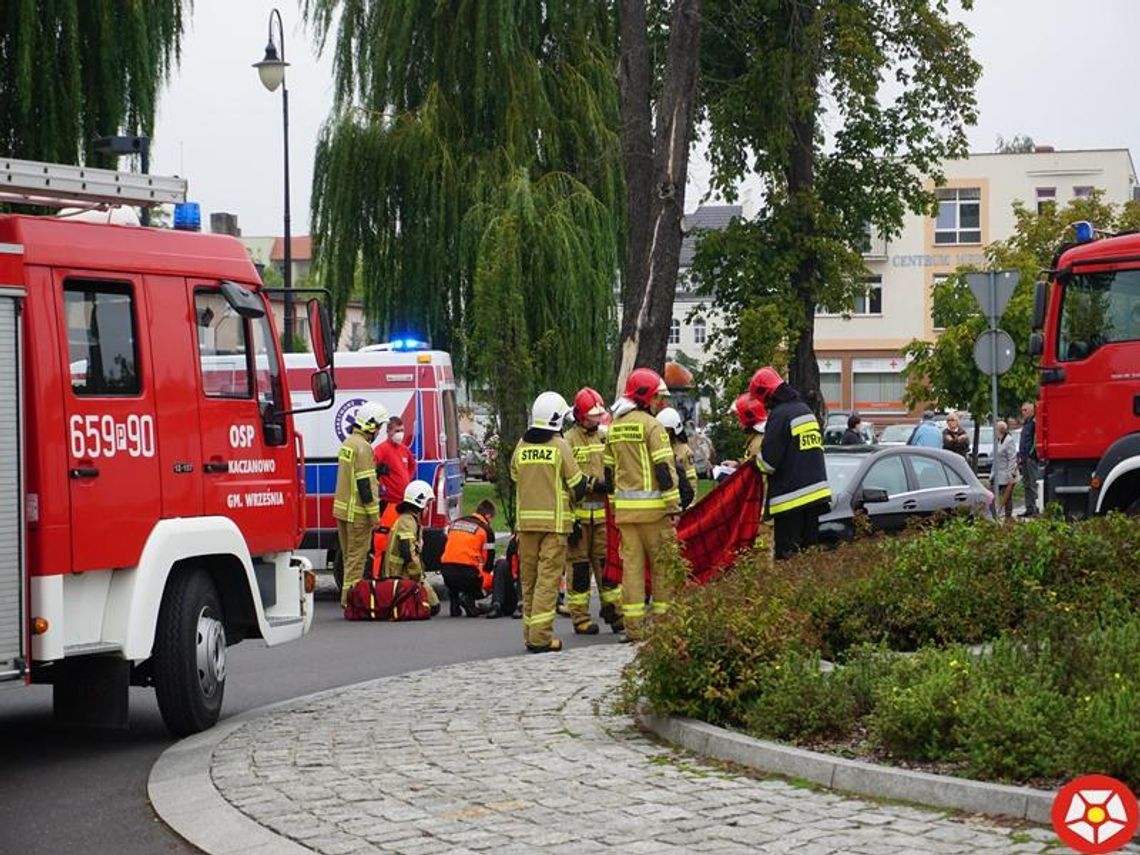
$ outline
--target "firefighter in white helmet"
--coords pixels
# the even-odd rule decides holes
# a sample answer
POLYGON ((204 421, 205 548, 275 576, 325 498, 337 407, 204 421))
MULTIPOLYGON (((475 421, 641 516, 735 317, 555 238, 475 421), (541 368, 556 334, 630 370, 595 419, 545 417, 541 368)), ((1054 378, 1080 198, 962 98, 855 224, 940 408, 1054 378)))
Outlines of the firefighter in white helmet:
POLYGON ((697 478, 694 457, 687 440, 681 417, 677 410, 671 407, 666 407, 658 412, 657 419, 666 428, 673 453, 679 487, 681 510, 687 509, 696 498, 697 478))
POLYGON ((434 496, 431 485, 421 480, 414 480, 405 489, 402 502, 397 506, 398 517, 393 525, 388 540, 384 560, 384 577, 405 577, 420 582, 425 592, 432 616, 437 614, 440 608, 439 599, 432 586, 426 581, 422 555, 423 544, 421 518, 422 513, 434 496))
POLYGON ((523 630, 526 647, 531 653, 562 650, 561 641, 552 636, 559 582, 566 560, 568 536, 573 524, 572 502, 580 501, 593 483, 579 469, 572 450, 560 433, 570 407, 557 392, 546 391, 534 400, 529 427, 513 452, 510 464, 511 479, 517 484, 517 529, 523 608, 523 630))
POLYGON ((337 523, 338 541, 343 565, 343 580, 340 604, 344 605, 353 586, 364 574, 373 528, 379 521, 379 497, 372 444, 381 426, 388 418, 388 413, 379 403, 365 401, 356 409, 351 430, 338 451, 338 465, 336 487, 333 505, 333 516, 337 523))

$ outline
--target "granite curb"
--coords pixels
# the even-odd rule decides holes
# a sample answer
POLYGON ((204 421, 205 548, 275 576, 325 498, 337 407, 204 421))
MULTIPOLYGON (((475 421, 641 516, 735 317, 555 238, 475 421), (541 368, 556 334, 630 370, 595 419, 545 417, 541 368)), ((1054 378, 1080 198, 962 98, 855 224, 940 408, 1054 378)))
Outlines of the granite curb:
POLYGON ((653 733, 698 755, 738 764, 759 771, 807 781, 846 793, 963 811, 974 814, 1017 819, 1047 825, 1051 823, 1050 812, 1056 793, 1038 789, 989 783, 886 766, 844 758, 759 739, 688 718, 656 715, 643 706, 636 715, 639 723, 653 733))

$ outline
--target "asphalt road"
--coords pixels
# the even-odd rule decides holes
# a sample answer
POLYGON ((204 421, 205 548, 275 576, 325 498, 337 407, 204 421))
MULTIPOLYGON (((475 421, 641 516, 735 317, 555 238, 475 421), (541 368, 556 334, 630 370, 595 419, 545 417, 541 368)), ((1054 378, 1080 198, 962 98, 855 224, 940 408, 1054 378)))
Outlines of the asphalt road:
MULTIPOLYGON (((173 741, 163 726, 152 690, 131 688, 130 727, 123 732, 59 728, 52 723, 50 686, 0 688, 0 855, 57 855, 62 852, 102 855, 148 855, 195 852, 156 818, 146 797, 146 781, 153 762, 173 741)), ((521 622, 511 619, 449 618, 445 601, 442 615, 423 623, 373 624, 344 622, 334 601, 318 599, 314 627, 304 640, 272 649, 255 640, 230 648, 223 717, 320 690, 441 665, 517 654, 522 651, 521 622)), ((568 619, 558 619, 557 633, 572 646, 614 642, 608 631, 596 637, 574 637, 568 619)))

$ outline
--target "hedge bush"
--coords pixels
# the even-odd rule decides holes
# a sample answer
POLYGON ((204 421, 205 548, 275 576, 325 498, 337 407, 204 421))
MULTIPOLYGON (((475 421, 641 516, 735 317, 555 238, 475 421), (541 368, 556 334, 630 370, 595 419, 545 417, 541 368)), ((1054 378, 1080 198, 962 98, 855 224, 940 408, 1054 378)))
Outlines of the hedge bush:
POLYGON ((1042 780, 1100 770, 1140 785, 1140 548, 1140 522, 1116 515, 1073 524, 1049 517, 1009 526, 957 518, 894 538, 870 537, 831 551, 816 551, 773 565, 765 555, 744 555, 723 579, 680 596, 674 613, 655 624, 627 674, 627 696, 646 698, 656 709, 742 729, 759 736, 809 744, 829 741, 868 755, 946 764, 969 775, 1008 781, 1042 780), (820 669, 824 658, 841 666, 829 674, 820 669))

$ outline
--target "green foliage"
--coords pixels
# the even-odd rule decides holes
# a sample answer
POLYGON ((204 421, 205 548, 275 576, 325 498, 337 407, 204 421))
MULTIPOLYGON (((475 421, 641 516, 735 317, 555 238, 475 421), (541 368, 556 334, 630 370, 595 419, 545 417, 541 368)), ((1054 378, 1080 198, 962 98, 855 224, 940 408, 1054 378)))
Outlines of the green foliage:
MULTIPOLYGON (((696 282, 730 318, 758 302, 774 304, 787 321, 789 350, 811 344, 815 305, 846 306, 862 288, 865 272, 859 252, 868 224, 885 237, 899 234, 905 213, 931 210, 933 198, 924 184, 927 175, 939 180, 941 163, 967 152, 966 127, 976 121, 974 87, 981 69, 970 56, 968 29, 950 19, 945 3, 922 0, 707 0, 704 6, 705 48, 702 59, 702 99, 708 126, 713 189, 730 199, 742 177, 755 173, 763 183, 767 208, 752 222, 739 224, 722 238, 705 237, 694 268, 696 282), (899 94, 887 93, 887 79, 899 94)), ((819 383, 798 359, 791 365, 793 382, 819 383)))
POLYGON ((178 60, 185 13, 193 3, 180 0, 118 0, 111 2, 84 0, 9 0, 0 6, 0 93, 0 148, 7 156, 56 162, 113 165, 92 154, 88 146, 95 137, 120 133, 151 134, 159 91, 178 60))
MULTIPOLYGON (((1140 224, 1140 204, 1131 201, 1119 208, 1105 203, 1101 191, 1095 191, 1089 198, 1074 200, 1061 210, 1048 204, 1040 214, 1015 201, 1013 206, 1016 227, 1012 238, 989 245, 986 250, 989 269, 1016 269, 1021 277, 999 323, 1011 336, 1018 350, 1012 369, 999 378, 999 414, 1016 413, 1021 402, 1037 398, 1038 374, 1025 346, 1030 333, 1034 289, 1041 270, 1051 268, 1054 251, 1072 222, 1085 219, 1106 230, 1125 230, 1140 224)), ((934 343, 914 339, 903 351, 913 358, 903 372, 907 382, 904 400, 911 407, 934 401, 940 407, 967 410, 979 417, 991 413, 991 380, 973 364, 973 341, 989 326, 964 279, 965 267, 933 288, 932 303, 935 324, 945 328, 934 343)))
POLYGON ((874 755, 943 763, 982 778, 1025 781, 1099 771, 1140 783, 1140 738, 1133 732, 1140 707, 1140 574, 1131 571, 1140 542, 1140 528, 1132 518, 1114 515, 1073 524, 1049 517, 1013 526, 958 519, 893 538, 869 537, 831 552, 811 552, 773 566, 762 553, 741 557, 733 571, 710 585, 683 593, 670 620, 657 624, 626 675, 626 696, 646 698, 658 711, 692 716, 766 737, 813 744, 826 739, 874 755), (821 673, 820 658, 840 663, 836 671, 821 673))

